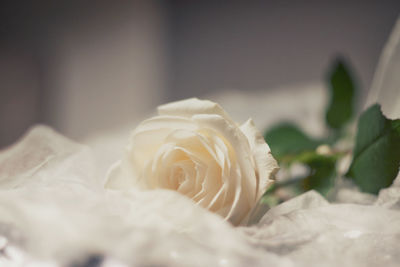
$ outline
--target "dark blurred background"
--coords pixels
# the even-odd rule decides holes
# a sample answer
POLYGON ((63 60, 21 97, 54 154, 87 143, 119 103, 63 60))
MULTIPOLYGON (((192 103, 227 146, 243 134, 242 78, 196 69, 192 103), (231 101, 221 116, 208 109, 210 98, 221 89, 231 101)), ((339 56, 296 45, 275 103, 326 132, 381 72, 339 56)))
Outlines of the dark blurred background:
POLYGON ((4 147, 17 139, 31 125, 37 123, 47 123, 71 138, 79 139, 93 133, 117 127, 150 110, 159 103, 194 96, 200 96, 223 89, 236 89, 245 91, 272 90, 282 85, 321 80, 334 57, 340 53, 350 60, 365 94, 370 85, 380 53, 400 12, 400 0, 364 1, 194 1, 175 0, 165 1, 49 1, 2 1, 0 5, 0 147, 4 147))

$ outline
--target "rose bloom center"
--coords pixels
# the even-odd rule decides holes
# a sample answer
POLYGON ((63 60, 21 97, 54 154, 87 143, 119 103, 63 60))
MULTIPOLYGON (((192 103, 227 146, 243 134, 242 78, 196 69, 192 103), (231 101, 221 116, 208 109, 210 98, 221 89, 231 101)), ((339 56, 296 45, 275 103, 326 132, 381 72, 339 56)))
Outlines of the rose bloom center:
POLYGON ((162 145, 157 148, 152 158, 146 163, 142 177, 146 177, 147 187, 150 189, 160 188, 174 190, 189 197, 202 206, 211 210, 215 211, 221 208, 224 203, 228 204, 232 201, 232 197, 228 197, 230 186, 227 180, 236 166, 234 152, 227 140, 216 132, 208 129, 200 131, 176 130, 169 134, 165 139, 162 145))

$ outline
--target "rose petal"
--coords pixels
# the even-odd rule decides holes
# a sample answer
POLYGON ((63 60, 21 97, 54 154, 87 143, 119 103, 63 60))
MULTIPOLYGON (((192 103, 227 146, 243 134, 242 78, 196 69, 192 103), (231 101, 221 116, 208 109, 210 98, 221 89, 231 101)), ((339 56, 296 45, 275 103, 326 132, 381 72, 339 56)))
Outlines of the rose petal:
POLYGON ((270 184, 273 183, 274 177, 279 168, 278 164, 272 155, 269 147, 265 141, 261 133, 256 128, 252 119, 250 119, 240 127, 240 128, 247 138, 249 142, 250 146, 255 162, 258 173, 259 184, 258 193, 258 198, 262 196, 262 195, 270 184))
POLYGON ((250 157, 251 153, 250 147, 246 137, 239 129, 220 116, 218 115, 208 115, 202 114, 200 115, 195 115, 192 119, 198 123, 200 128, 210 128, 217 132, 227 140, 227 144, 231 145, 231 150, 235 153, 230 157, 231 161, 237 160, 240 167, 241 177, 242 179, 241 184, 243 188, 243 193, 251 205, 256 201, 256 190, 258 186, 254 168, 251 163, 250 157))
POLYGON ((174 102, 169 103, 158 107, 158 113, 161 115, 169 115, 182 117, 189 118, 194 115, 203 114, 214 114, 219 115, 225 119, 233 123, 233 122, 229 115, 224 111, 220 105, 211 101, 207 100, 200 100, 196 98, 189 98, 191 99, 182 100, 174 102))
POLYGON ((128 154, 135 166, 132 166, 138 170, 143 169, 147 161, 150 160, 159 148, 165 142, 165 138, 172 132, 178 129, 183 130, 193 131, 198 127, 189 119, 173 116, 158 116, 144 121, 135 129, 131 135, 130 142, 127 149, 128 154))
MULTIPOLYGON (((245 194, 241 182, 241 174, 239 169, 237 168, 233 168, 230 176, 231 178, 232 185, 229 189, 234 190, 234 199, 231 205, 228 213, 226 217, 229 221, 236 225, 240 224, 240 223, 243 218, 247 214, 248 210, 246 207, 250 206, 248 200, 248 198, 246 202, 246 197, 243 195, 245 194)), ((228 194, 228 196, 232 196, 232 192, 231 194, 228 194)))

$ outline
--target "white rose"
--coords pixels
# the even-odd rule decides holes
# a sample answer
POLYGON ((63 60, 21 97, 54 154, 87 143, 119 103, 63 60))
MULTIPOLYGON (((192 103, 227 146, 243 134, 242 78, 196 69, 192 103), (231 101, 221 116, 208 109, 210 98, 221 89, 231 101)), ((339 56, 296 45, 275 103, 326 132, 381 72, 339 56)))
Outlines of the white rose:
POLYGON ((158 107, 159 115, 144 121, 133 131, 125 156, 122 160, 111 168, 108 175, 106 187, 116 189, 129 189, 133 187, 143 190, 164 189, 174 190, 190 198, 195 202, 205 208, 220 215, 235 225, 246 222, 251 210, 255 206, 266 189, 271 183, 278 168, 276 161, 271 155, 270 150, 263 137, 255 127, 251 119, 239 127, 217 103, 193 98, 164 105, 158 107))

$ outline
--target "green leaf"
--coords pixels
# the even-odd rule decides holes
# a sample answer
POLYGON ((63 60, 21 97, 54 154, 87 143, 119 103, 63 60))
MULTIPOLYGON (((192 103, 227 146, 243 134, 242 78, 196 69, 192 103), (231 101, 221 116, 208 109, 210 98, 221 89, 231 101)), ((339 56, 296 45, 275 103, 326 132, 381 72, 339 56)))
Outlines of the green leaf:
POLYGON ((310 168, 311 172, 309 176, 305 178, 302 182, 302 186, 305 192, 306 191, 313 189, 326 196, 328 193, 334 186, 336 175, 336 156, 321 155, 316 153, 305 158, 302 162, 310 168))
POLYGON ((336 168, 335 168, 337 159, 341 157, 343 153, 321 154, 314 151, 308 151, 300 154, 293 158, 293 161, 306 165, 310 171, 308 175, 302 179, 300 179, 301 183, 299 185, 303 192, 313 189, 326 196, 332 187, 333 188, 336 176, 336 168))
POLYGON ((326 197, 333 187, 334 187, 336 175, 336 161, 342 155, 339 153, 328 155, 323 155, 313 151, 307 151, 296 156, 293 160, 299 163, 305 164, 309 168, 309 173, 301 177, 293 177, 290 179, 273 185, 265 192, 262 198, 262 202, 267 204, 272 207, 300 194, 312 189, 317 191, 326 197))
POLYGON ((400 162, 400 120, 391 120, 386 118, 382 113, 379 105, 375 104, 365 111, 360 117, 357 131, 355 148, 353 155, 353 160, 346 176, 352 178, 362 191, 370 193, 377 194, 380 189, 390 186, 398 174, 400 162))
POLYGON ((300 129, 296 126, 290 123, 282 123, 272 128, 265 133, 265 138, 267 142, 271 149, 273 156, 279 161, 283 160, 285 156, 295 155, 304 151, 313 150, 322 143, 318 140, 314 140, 309 137, 300 129))
POLYGON ((355 87, 354 82, 349 73, 349 71, 344 62, 339 58, 334 65, 333 70, 329 76, 330 102, 327 108, 326 113, 326 122, 328 125, 330 127, 337 130, 342 128, 351 118, 353 114, 354 106, 354 101, 355 87))

